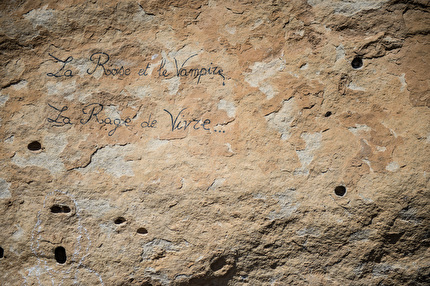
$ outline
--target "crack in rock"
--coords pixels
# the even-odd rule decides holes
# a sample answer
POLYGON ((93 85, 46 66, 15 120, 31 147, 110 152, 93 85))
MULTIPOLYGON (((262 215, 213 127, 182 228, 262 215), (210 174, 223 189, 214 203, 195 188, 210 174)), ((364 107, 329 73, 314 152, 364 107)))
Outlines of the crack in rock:
POLYGON ((77 170, 85 174, 89 172, 98 172, 100 169, 107 173, 116 177, 127 176, 134 176, 133 167, 133 162, 125 160, 125 156, 131 152, 133 152, 134 148, 131 144, 127 144, 123 145, 117 145, 109 146, 109 145, 98 148, 93 152, 88 163, 81 167, 73 168, 73 170, 77 170))

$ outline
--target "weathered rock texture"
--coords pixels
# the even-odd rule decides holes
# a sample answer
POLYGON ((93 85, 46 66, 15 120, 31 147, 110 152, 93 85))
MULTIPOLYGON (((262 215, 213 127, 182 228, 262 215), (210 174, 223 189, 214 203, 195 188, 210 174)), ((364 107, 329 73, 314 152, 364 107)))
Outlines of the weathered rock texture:
POLYGON ((430 280, 429 178, 430 106, 430 14, 429 1, 368 0, 216 1, 151 0, 147 1, 1 1, 0 36, 0 153, 0 285, 427 285, 430 280))

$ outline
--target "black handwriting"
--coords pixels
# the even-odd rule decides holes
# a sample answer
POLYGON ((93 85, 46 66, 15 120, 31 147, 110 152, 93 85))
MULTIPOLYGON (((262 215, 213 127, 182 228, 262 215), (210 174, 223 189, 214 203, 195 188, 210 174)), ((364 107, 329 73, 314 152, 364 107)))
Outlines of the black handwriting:
POLYGON ((96 71, 99 67, 103 70, 103 74, 107 76, 111 75, 114 76, 118 75, 119 76, 126 76, 130 75, 131 71, 130 68, 125 68, 122 66, 119 68, 107 68, 105 65, 109 62, 110 58, 110 57, 107 53, 101 52, 95 52, 97 53, 93 53, 90 57, 90 61, 94 63, 95 64, 91 71, 87 68, 87 73, 91 75, 92 74, 96 72, 96 71))
POLYGON ((149 118, 147 121, 143 121, 141 124, 141 127, 144 128, 155 128, 156 123, 157 125, 157 120, 152 120, 151 122, 151 118, 152 114, 151 115, 150 113, 149 118))
POLYGON ((92 103, 87 105, 82 109, 82 113, 85 115, 88 115, 88 118, 85 120, 81 119, 80 122, 83 125, 87 124, 90 120, 94 117, 97 122, 99 122, 98 115, 103 109, 104 108, 102 104, 98 103, 92 103))
POLYGON ((146 67, 144 69, 140 69, 138 73, 139 76, 148 76, 147 71, 150 66, 149 62, 146 67))
POLYGON ((211 129, 205 127, 210 124, 211 120, 207 119, 203 121, 194 119, 190 120, 184 120, 183 122, 180 119, 178 122, 178 118, 179 118, 181 114, 186 108, 183 108, 178 114, 175 118, 172 114, 172 113, 165 109, 163 110, 169 114, 171 121, 171 131, 180 130, 183 128, 185 130, 193 123, 194 123, 193 128, 196 130, 200 129, 199 125, 201 125, 204 130, 209 130, 211 129))
POLYGON ((188 69, 184 68, 184 66, 187 62, 187 61, 196 56, 198 55, 196 53, 185 60, 179 68, 176 58, 173 60, 175 60, 176 74, 177 77, 185 77, 190 76, 194 79, 198 78, 197 79, 197 84, 199 84, 202 76, 209 75, 218 75, 222 77, 223 81, 223 85, 225 85, 224 81, 225 77, 221 68, 217 66, 212 67, 212 66, 207 67, 209 68, 192 68, 188 69))
POLYGON ((160 66, 157 71, 158 71, 158 75, 161 76, 165 77, 165 78, 170 76, 170 75, 164 67, 166 62, 163 58, 160 64, 160 66))
POLYGON ((97 123, 98 122, 99 124, 112 125, 115 127, 109 131, 107 135, 111 136, 116 132, 117 128, 123 125, 127 127, 128 127, 130 122, 131 122, 131 119, 127 117, 125 120, 120 118, 117 118, 113 120, 109 117, 107 117, 104 119, 100 119, 99 116, 100 112, 104 109, 103 105, 99 103, 92 103, 87 105, 82 109, 82 113, 87 116, 86 120, 82 119, 80 121, 81 124, 84 125, 88 123, 93 117, 97 123))
POLYGON ((51 126, 57 127, 61 127, 68 124, 72 125, 70 118, 66 116, 62 115, 62 112, 69 110, 67 106, 64 106, 60 109, 59 109, 48 103, 49 106, 58 112, 57 116, 55 119, 49 118, 47 118, 47 121, 54 124, 54 125, 51 126))
POLYGON ((73 75, 72 71, 70 69, 63 72, 65 73, 61 74, 67 64, 73 61, 73 57, 71 56, 67 57, 66 60, 63 61, 49 53, 48 54, 58 62, 59 62, 63 63, 62 67, 55 73, 47 73, 47 76, 52 77, 64 77, 62 76, 68 77, 72 77, 73 75))

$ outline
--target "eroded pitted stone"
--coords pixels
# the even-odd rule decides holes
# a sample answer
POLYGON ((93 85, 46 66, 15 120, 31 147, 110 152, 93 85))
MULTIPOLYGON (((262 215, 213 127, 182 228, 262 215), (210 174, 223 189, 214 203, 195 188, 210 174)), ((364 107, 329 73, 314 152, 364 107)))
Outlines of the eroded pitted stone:
POLYGON ((0 177, 0 280, 6 285, 205 285, 426 285, 429 275, 429 191, 429 126, 428 3, 424 1, 269 1, 142 1, 100 2, 76 0, 72 3, 53 1, 16 3, 4 0, 0 5, 0 150, 2 165, 0 177))

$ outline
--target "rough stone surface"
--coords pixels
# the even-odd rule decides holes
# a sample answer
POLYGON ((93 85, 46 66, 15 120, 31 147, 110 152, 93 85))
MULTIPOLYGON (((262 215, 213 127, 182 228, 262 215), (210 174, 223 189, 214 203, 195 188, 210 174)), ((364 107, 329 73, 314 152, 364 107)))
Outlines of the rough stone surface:
POLYGON ((429 153, 430 136, 430 14, 429 1, 365 0, 220 1, 180 0, 108 1, 4 1, 0 3, 0 150, 0 285, 425 285, 430 281, 429 153))

